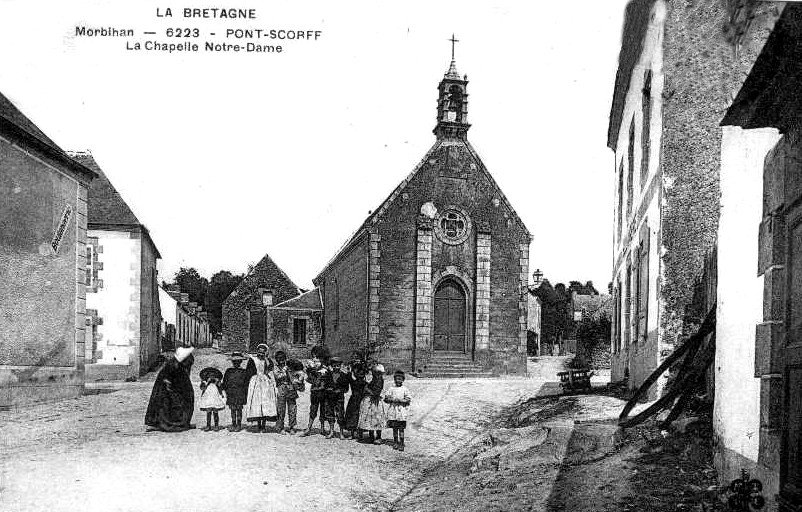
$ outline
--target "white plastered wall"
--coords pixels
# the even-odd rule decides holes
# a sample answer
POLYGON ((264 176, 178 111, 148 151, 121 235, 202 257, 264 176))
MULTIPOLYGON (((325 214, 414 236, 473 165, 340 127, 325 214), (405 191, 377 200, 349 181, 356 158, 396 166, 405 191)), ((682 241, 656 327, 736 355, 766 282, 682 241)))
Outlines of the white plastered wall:
MULTIPOLYGON (((622 212, 626 216, 627 192, 628 188, 627 175, 630 124, 634 123, 633 192, 632 210, 629 218, 623 218, 621 233, 616 232, 614 247, 614 264, 621 262, 614 270, 614 286, 618 286, 623 299, 626 285, 626 261, 631 261, 640 242, 639 233, 644 222, 648 223, 650 238, 647 334, 651 344, 656 345, 659 334, 657 330, 659 318, 658 295, 661 250, 660 231, 660 203, 662 183, 653 184, 653 180, 660 179, 660 149, 662 129, 662 95, 664 84, 662 45, 666 15, 666 2, 658 0, 653 7, 640 58, 633 70, 625 101, 615 154, 615 215, 614 232, 618 225, 618 172, 622 167, 624 172, 622 212), (643 122, 643 93, 645 72, 650 69, 652 73, 651 82, 651 110, 650 114, 648 171, 641 181, 643 122), (648 193, 655 184, 658 189, 649 197, 648 193), (644 215, 637 216, 643 208, 644 215), (627 234, 632 235, 627 242, 627 234)), ((612 380, 621 380, 631 349, 640 350, 639 359, 645 358, 647 349, 642 342, 636 347, 631 347, 625 339, 619 353, 613 345, 613 357, 612 380)), ((657 366, 657 349, 650 351, 648 363, 637 371, 638 375, 630 378, 645 378, 643 374, 657 366)), ((625 331, 625 314, 620 310, 621 337, 625 331)), ((632 294, 634 298, 635 289, 633 282, 632 294)))
POLYGON ((762 218, 764 158, 781 137, 775 129, 744 130, 739 127, 724 126, 722 130, 722 151, 720 177, 721 201, 718 238, 718 271, 715 380, 714 428, 720 445, 752 461, 757 461, 759 444, 760 416, 760 379, 755 377, 755 326, 763 320, 763 276, 757 276, 758 262, 758 227, 762 218))
POLYGON ((103 281, 103 286, 95 293, 87 293, 87 308, 96 310, 104 322, 96 327, 101 337, 96 346, 97 364, 114 365, 138 364, 138 351, 140 332, 140 284, 141 262, 141 239, 132 238, 128 231, 89 230, 88 236, 97 238, 102 251, 97 257, 104 267, 98 273, 98 278, 103 281))

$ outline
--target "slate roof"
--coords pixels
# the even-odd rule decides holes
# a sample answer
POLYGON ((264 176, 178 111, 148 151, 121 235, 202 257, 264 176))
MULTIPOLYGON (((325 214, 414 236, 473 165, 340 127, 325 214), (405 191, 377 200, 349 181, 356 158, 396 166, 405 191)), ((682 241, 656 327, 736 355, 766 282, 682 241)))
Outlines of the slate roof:
POLYGON ((322 310, 323 308, 319 288, 315 288, 302 294, 297 297, 285 301, 274 306, 276 308, 315 310, 322 310))
POLYGON ((254 294, 260 288, 267 288, 273 291, 275 299, 284 302, 291 300, 301 294, 300 289, 274 261, 266 254, 250 271, 224 301, 224 303, 233 304, 240 302, 258 302, 262 300, 254 294))
MULTIPOLYGON (((360 227, 335 254, 333 258, 329 260, 324 268, 312 282, 316 282, 340 256, 348 250, 370 227, 377 223, 391 204, 403 191, 419 171, 442 144, 447 141, 438 139, 413 170, 394 190, 380 205, 376 210, 372 211, 360 227)), ((527 236, 531 238, 531 234, 494 179, 484 165, 473 146, 466 140, 462 140, 477 167, 477 172, 483 173, 488 181, 498 194, 502 201, 507 207, 513 217, 523 229, 527 236)))
POLYGON ((0 128, 11 131, 36 147, 49 156, 68 166, 73 171, 91 178, 96 176, 92 171, 73 159, 45 134, 26 116, 4 95, 0 92, 0 128))
POLYGON ((722 126, 734 125, 749 129, 768 127, 773 127, 785 132, 795 125, 802 116, 802 48, 802 4, 789 4, 785 8, 741 88, 721 123, 722 126))
POLYGON ((609 121, 607 143, 609 148, 615 150, 623 117, 626 97, 630 84, 633 71, 642 53, 644 40, 648 29, 651 10, 656 0, 630 0, 626 8, 622 36, 621 46, 609 121))
POLYGON ((98 176, 91 184, 88 194, 88 224, 110 224, 126 226, 143 226, 112 184, 89 152, 75 152, 71 154, 74 159, 95 172, 98 176))

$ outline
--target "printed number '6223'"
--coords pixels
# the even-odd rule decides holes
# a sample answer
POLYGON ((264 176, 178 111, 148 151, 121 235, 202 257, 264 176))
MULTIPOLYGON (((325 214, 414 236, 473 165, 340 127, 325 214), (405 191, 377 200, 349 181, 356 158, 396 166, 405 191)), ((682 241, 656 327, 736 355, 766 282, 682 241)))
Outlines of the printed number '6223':
POLYGON ((166 37, 182 37, 186 38, 191 37, 199 38, 199 29, 183 28, 168 28, 166 31, 166 37))

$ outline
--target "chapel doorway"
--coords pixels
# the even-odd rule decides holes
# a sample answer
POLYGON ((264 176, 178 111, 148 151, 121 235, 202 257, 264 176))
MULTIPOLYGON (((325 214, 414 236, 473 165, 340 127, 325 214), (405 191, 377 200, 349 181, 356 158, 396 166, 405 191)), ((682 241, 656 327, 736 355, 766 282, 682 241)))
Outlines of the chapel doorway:
POLYGON ((466 295, 459 283, 452 279, 446 279, 438 286, 434 298, 434 339, 433 348, 435 351, 466 352, 466 295))

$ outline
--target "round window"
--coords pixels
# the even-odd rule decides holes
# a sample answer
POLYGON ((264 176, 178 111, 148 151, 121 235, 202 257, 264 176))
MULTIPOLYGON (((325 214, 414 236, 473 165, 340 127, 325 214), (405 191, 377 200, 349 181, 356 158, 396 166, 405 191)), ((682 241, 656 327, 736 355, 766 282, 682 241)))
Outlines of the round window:
POLYGON ((437 236, 444 242, 448 244, 454 245, 462 243, 468 238, 471 226, 471 223, 467 213, 455 207, 450 207, 440 212, 435 220, 434 227, 437 236))

